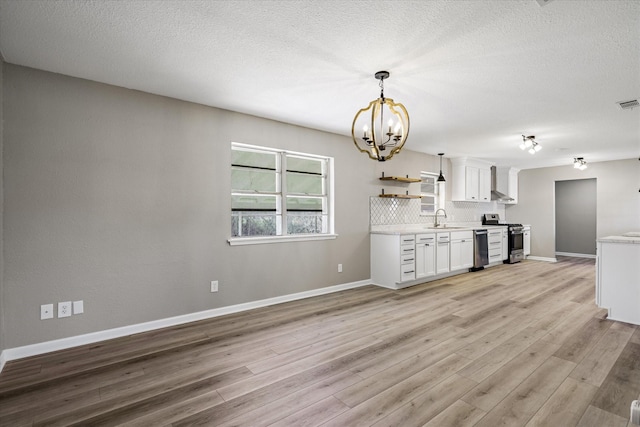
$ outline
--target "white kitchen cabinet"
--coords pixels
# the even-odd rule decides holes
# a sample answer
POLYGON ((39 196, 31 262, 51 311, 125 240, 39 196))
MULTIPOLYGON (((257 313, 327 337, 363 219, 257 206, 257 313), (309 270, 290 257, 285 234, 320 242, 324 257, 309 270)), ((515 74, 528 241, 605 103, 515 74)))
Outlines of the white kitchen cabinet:
POLYGON ((501 202, 499 203, 512 204, 517 204, 518 198, 518 177, 519 169, 511 167, 496 167, 496 190, 510 197, 515 200, 507 202, 501 202))
POLYGON ((436 234, 436 274, 446 273, 450 271, 449 257, 450 249, 450 233, 447 232, 445 233, 440 232, 436 234))
POLYGON ((454 271, 469 268, 473 266, 473 231, 459 231, 450 233, 450 271, 454 271))
POLYGON ((488 247, 489 263, 491 264, 503 261, 503 253, 502 248, 503 244, 502 239, 503 228, 507 227, 500 227, 498 228, 488 228, 488 247))
POLYGON ((467 166, 464 169, 465 173, 464 177, 465 181, 464 195, 458 195, 464 200, 470 200, 477 201, 479 198, 479 170, 477 167, 467 166))
POLYGON ((398 284, 415 280, 415 235, 377 234, 371 234, 371 250, 370 254, 371 268, 371 277, 373 282, 379 285, 396 289, 398 284))
POLYGON ((525 225, 523 228, 523 247, 524 255, 525 257, 529 255, 530 255, 531 251, 530 246, 531 248, 531 240, 530 229, 531 229, 529 225, 525 225))
POLYGON ((510 253, 509 255, 508 241, 509 235, 508 231, 508 227, 503 227, 502 234, 502 259, 505 260, 509 259, 510 253))
POLYGON ((416 235, 415 253, 416 257, 416 279, 426 277, 434 276, 436 273, 436 233, 429 233, 427 234, 420 234, 416 235))
POLYGON ((478 189, 478 201, 483 202, 491 202, 491 170, 484 168, 480 168, 478 172, 479 176, 478 189))
POLYGON ((608 319, 640 325, 640 238, 624 236, 614 236, 598 239, 597 246, 596 273, 596 306, 608 309, 608 319))
POLYGON ((466 158, 456 158, 451 159, 452 165, 452 201, 466 201, 487 202, 491 202, 491 164, 481 160, 466 158))

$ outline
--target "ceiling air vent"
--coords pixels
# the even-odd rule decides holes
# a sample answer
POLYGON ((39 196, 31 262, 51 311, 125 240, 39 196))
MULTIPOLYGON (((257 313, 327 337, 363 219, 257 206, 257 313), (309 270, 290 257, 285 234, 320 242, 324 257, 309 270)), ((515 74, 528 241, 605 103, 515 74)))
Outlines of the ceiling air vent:
POLYGON ((620 107, 620 108, 624 110, 628 109, 632 109, 636 107, 640 106, 640 102, 639 104, 638 100, 631 100, 629 101, 622 101, 617 103, 620 107))

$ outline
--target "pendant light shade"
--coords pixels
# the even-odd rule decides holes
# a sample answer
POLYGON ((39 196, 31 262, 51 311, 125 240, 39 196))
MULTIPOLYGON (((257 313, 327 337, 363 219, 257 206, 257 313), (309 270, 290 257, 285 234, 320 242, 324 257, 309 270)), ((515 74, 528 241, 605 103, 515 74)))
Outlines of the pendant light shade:
POLYGON ((440 156, 440 171, 439 176, 437 180, 437 182, 446 182, 442 172, 442 155, 443 157, 444 153, 438 153, 438 156, 440 156))

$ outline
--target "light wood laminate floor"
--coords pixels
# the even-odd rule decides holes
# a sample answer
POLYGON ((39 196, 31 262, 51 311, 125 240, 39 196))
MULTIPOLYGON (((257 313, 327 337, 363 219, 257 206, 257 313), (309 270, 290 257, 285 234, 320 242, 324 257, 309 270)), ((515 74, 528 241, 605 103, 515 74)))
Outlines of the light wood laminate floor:
POLYGON ((640 396, 640 332, 636 326, 606 320, 606 312, 594 306, 594 260, 562 257, 558 263, 527 261, 456 276, 398 291, 369 286, 10 362, 0 375, 0 426, 76 425, 187 426, 457 426, 628 426, 630 402, 640 396))

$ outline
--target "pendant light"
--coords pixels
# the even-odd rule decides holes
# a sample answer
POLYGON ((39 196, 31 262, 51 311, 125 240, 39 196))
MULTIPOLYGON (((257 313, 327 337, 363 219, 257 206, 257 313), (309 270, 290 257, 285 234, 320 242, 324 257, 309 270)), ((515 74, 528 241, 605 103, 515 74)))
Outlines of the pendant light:
POLYGON ((403 148, 409 132, 409 116, 405 107, 400 103, 396 103, 390 98, 384 98, 384 81, 390 74, 386 71, 380 71, 375 74, 375 78, 379 80, 379 86, 381 90, 379 98, 370 102, 368 106, 359 110, 352 123, 352 137, 355 145, 362 152, 367 154, 372 160, 385 161, 390 159, 403 148), (362 137, 356 136, 356 128, 362 129, 362 137))
POLYGON ((446 182, 442 172, 442 155, 443 157, 444 153, 438 153, 438 156, 440 156, 440 172, 437 182, 446 182))

